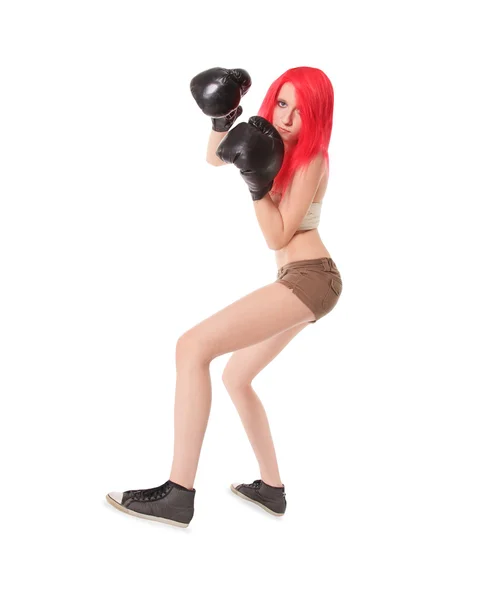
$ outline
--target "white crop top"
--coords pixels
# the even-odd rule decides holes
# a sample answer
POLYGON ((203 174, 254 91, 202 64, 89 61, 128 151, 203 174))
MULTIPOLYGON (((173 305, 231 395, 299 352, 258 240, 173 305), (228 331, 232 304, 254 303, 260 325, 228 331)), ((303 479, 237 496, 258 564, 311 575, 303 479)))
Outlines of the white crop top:
POLYGON ((298 230, 308 230, 313 229, 317 227, 320 221, 320 216, 322 204, 322 200, 316 203, 312 202, 304 218, 298 228, 298 230))
MULTIPOLYGON (((320 221, 320 216, 322 205, 322 201, 315 203, 313 202, 311 203, 307 212, 297 230, 300 231, 313 229, 317 227, 320 221)), ((275 204, 280 200, 282 194, 271 194, 271 198, 272 198, 275 204)))

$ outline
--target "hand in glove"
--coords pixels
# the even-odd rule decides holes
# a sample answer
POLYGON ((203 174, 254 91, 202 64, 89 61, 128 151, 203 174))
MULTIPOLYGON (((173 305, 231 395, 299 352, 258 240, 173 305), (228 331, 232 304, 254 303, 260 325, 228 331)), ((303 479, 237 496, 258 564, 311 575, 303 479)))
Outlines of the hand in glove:
POLYGON ((274 179, 277 175, 282 165, 285 150, 283 140, 278 132, 269 121, 259 116, 252 116, 247 123, 240 123, 228 133, 218 146, 215 154, 224 162, 233 164, 240 169, 240 173, 247 184, 253 200, 260 200, 271 190, 274 179))

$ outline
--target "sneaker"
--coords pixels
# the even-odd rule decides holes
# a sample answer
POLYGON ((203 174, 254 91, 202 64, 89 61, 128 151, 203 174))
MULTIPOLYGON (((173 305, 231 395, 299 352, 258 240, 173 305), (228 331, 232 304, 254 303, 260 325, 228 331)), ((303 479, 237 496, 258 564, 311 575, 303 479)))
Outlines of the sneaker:
POLYGON ((107 502, 119 510, 131 515, 180 527, 188 527, 194 513, 194 499, 196 490, 187 488, 169 480, 163 484, 154 488, 121 492, 111 492, 106 495, 107 502))
POLYGON ((283 516, 286 509, 286 499, 285 486, 278 487, 270 486, 259 479, 250 484, 246 484, 234 483, 230 485, 232 491, 237 495, 260 506, 272 515, 279 516, 283 516))

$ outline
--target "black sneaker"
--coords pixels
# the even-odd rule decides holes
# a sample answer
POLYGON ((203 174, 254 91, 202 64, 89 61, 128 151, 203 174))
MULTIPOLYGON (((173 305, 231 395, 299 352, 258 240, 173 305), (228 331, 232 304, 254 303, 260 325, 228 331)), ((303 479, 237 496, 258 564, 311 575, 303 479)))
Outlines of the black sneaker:
POLYGON ((250 484, 244 484, 234 483, 230 485, 231 489, 235 494, 260 506, 272 515, 279 516, 283 516, 286 509, 286 499, 285 486, 278 487, 270 486, 259 479, 250 484))
POLYGON ((161 522, 180 527, 188 527, 194 513, 194 499, 196 490, 187 488, 169 480, 160 486, 154 488, 121 492, 111 492, 106 495, 107 502, 119 510, 138 517, 161 522))

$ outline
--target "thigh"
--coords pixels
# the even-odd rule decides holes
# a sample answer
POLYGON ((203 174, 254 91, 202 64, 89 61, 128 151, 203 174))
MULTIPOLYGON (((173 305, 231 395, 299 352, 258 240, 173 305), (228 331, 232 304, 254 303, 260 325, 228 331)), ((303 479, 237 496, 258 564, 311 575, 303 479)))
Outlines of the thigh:
POLYGON ((248 347, 266 340, 297 325, 311 321, 314 316, 309 308, 282 285, 274 282, 250 293, 222 309, 187 331, 179 338, 176 350, 176 359, 190 359, 193 355, 195 359, 210 362, 216 357, 248 347))
POLYGON ((226 365, 223 375, 223 380, 226 386, 250 384, 255 377, 275 358, 296 335, 306 327, 309 323, 305 322, 294 326, 287 330, 279 333, 268 339, 248 347, 235 351, 230 358, 226 365))

